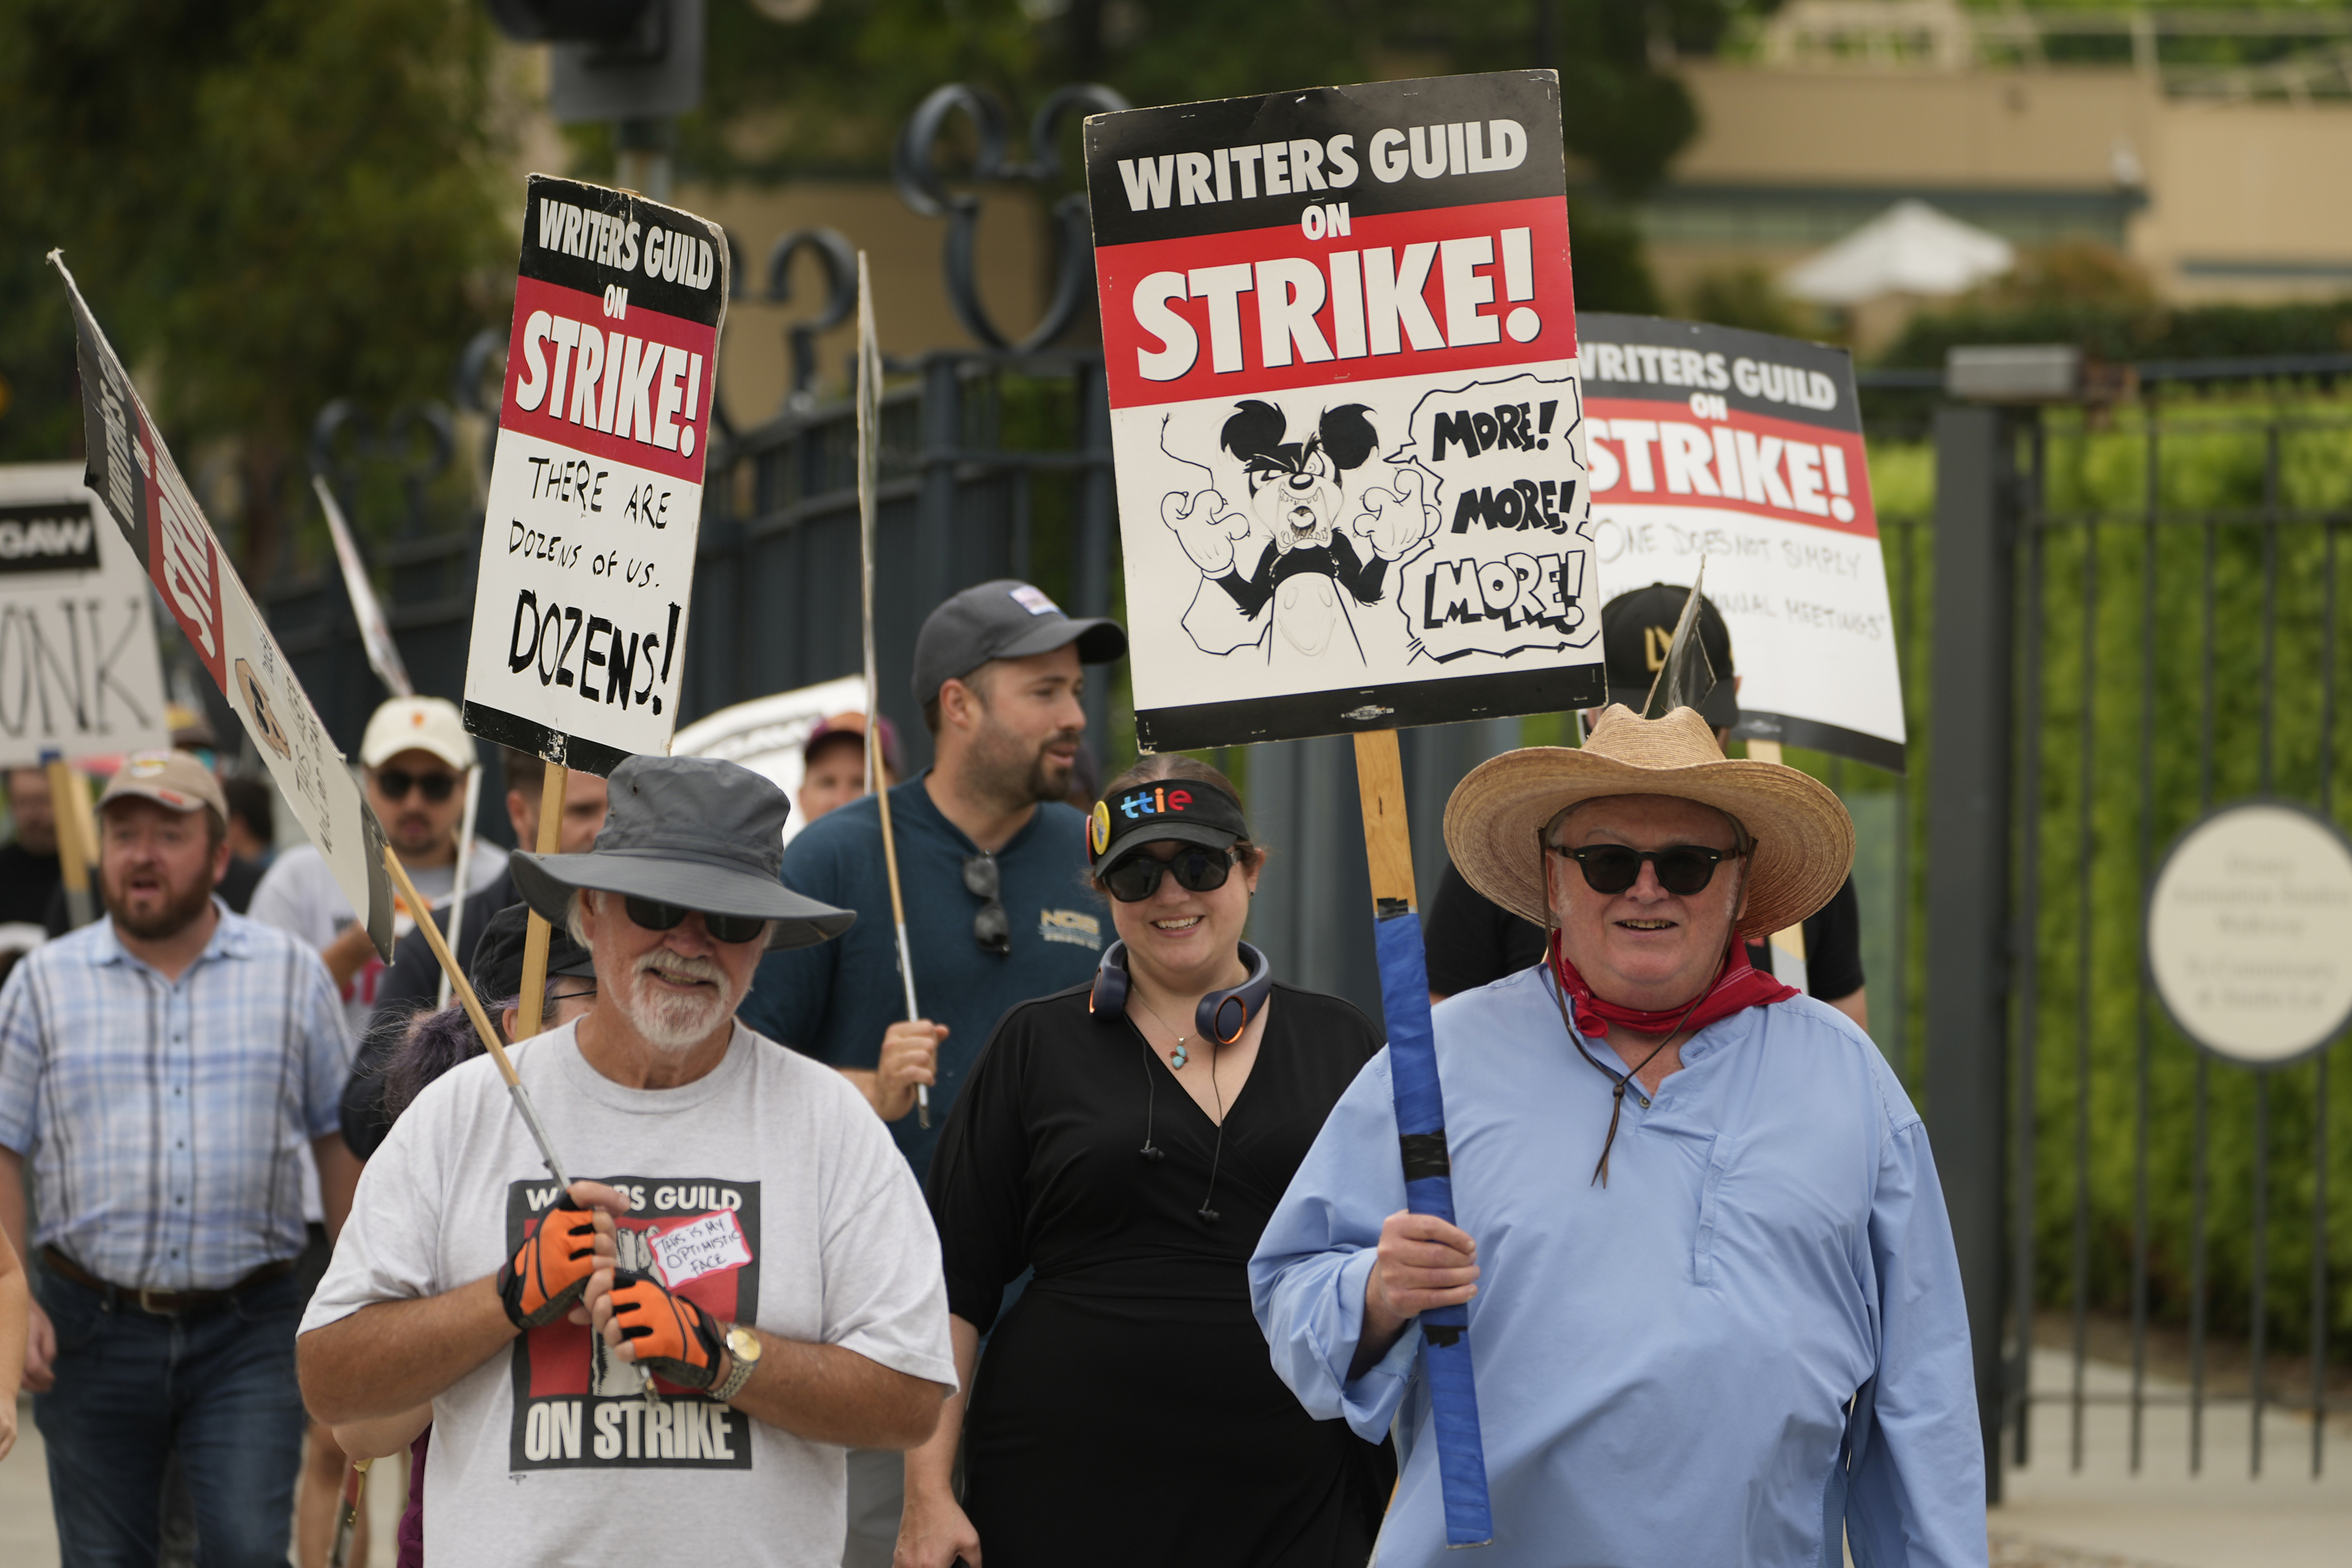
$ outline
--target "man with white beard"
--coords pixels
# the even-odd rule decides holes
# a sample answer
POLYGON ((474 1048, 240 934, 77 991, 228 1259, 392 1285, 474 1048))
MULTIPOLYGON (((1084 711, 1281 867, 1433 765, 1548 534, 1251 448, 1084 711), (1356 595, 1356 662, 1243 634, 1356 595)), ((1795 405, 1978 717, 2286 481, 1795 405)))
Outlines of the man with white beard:
POLYGON ((424 1493, 426 1558, 442 1564, 667 1559, 724 1531, 726 1560, 831 1568, 844 1539, 844 1448, 905 1449, 929 1437, 954 1379, 937 1239, 912 1175, 865 1098, 839 1073, 769 1042, 733 1018, 763 951, 827 941, 855 917, 786 891, 777 880, 787 797, 760 775, 717 759, 635 757, 610 777, 611 818, 590 854, 512 857, 516 885, 536 911, 565 923, 595 959, 597 1004, 578 1020, 520 1043, 511 1054, 554 1146, 572 1169, 597 1172, 559 1194, 489 1060, 472 1060, 436 1081, 401 1117, 364 1173, 343 1241, 306 1315, 299 1347, 305 1399, 319 1418, 341 1425, 433 1404, 435 1438, 424 1493))

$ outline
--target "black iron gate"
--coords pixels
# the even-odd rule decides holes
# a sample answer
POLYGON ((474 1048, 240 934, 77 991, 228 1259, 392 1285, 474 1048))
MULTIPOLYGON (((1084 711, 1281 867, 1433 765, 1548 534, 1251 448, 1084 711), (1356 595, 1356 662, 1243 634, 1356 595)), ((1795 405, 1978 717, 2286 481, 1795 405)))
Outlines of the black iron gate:
POLYGON ((2063 1407, 2068 1466, 2082 1468, 2086 1418, 2104 1404, 2126 1407, 2129 1467, 2140 1469, 2151 1420, 2184 1421, 2190 1472, 2207 1463, 2206 1413, 2216 1405, 2242 1405, 2250 1414, 2249 1469, 2263 1473, 2265 1409, 2295 1411, 2307 1422, 2309 1472, 2326 1464, 2327 1415, 2352 1403, 2331 1390, 2330 1347, 2352 1321, 2352 1237, 2330 1207, 2342 1160, 2340 1038, 2294 1064, 2254 1070, 2207 1054, 2176 1029, 2155 997, 2142 950, 2142 906, 2162 846, 2214 806, 2244 799, 2292 800, 2338 823, 2336 702, 2346 652, 2339 629, 2341 536, 2352 519, 2352 400, 2279 365, 2153 368, 2136 403, 2032 410, 1953 405, 1937 413, 1932 631, 1906 674, 1932 678, 1931 732, 1912 769, 1928 779, 1924 1098, 1963 1257, 1990 1458, 2027 1464, 2032 1409, 2063 1407), (2095 1341, 2129 1368, 2122 1392, 2089 1388, 2095 1341), (2071 1369, 2061 1387, 2034 1382, 2036 1339, 2071 1369))

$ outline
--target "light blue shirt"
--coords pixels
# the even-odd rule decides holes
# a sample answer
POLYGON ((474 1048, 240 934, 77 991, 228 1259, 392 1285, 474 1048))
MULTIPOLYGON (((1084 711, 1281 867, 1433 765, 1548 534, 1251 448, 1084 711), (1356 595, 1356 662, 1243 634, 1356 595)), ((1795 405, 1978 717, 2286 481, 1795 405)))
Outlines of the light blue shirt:
POLYGON ((278 930, 235 915, 215 898, 219 925, 199 956, 173 981, 124 950, 109 918, 81 928, 27 954, 0 989, 0 1145, 24 1155, 39 1186, 36 1245, 56 1245, 88 1271, 118 1286, 162 1290, 223 1289, 266 1264, 299 1256, 304 1245, 302 1147, 339 1128, 339 1100, 352 1059, 341 1004, 317 952, 278 930))
POLYGON ((1538 967, 1445 1001, 1433 1016, 1458 1223, 1477 1241, 1482 1276, 1468 1318, 1496 1537, 1493 1546, 1447 1558, 1435 1452, 1412 1330, 1358 1380, 1347 1382, 1382 1219, 1406 1205, 1386 1051, 1369 1063, 1332 1113, 1264 1234, 1250 1267, 1254 1306, 1278 1373, 1317 1418, 1344 1416, 1367 1439, 1396 1427, 1403 1473, 1376 1556, 1381 1568, 1460 1563, 1481 1568, 1683 1568, 1695 1563, 1784 1568, 1841 1563, 1836 1521, 1843 1513, 1858 1565, 1976 1565, 1987 1563, 1982 1458, 1960 1273, 1922 1121, 1872 1042, 1840 1013, 1809 998, 1746 1009, 1699 1032, 1649 1106, 1629 1088, 1605 1187, 1590 1183, 1611 1112, 1611 1082, 1575 1051, 1538 967), (1856 1462, 1847 1470, 1848 1403, 1861 1392, 1856 1462))

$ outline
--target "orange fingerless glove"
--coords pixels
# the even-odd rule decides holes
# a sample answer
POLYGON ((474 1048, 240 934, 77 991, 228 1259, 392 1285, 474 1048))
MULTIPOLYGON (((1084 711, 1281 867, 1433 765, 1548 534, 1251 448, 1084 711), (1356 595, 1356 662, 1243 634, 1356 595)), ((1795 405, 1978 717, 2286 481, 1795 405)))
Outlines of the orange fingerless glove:
POLYGON ((613 1317, 639 1365, 676 1385, 704 1391, 716 1382, 725 1337, 719 1323, 694 1301, 670 1292, 650 1276, 625 1269, 616 1272, 611 1298, 613 1317))
POLYGON ((534 1329, 554 1321, 579 1300, 594 1269, 595 1216, 579 1206, 566 1194, 527 1239, 498 1275, 498 1289, 508 1317, 521 1330, 534 1329))

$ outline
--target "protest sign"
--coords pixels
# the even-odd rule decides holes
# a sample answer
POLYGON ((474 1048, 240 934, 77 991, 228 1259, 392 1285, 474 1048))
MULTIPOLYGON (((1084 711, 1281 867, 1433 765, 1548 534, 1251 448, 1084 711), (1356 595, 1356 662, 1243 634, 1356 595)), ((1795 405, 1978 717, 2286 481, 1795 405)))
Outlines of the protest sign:
POLYGON ((465 723, 473 733, 514 748, 603 775, 626 755, 666 753, 677 716, 715 373, 716 348, 727 296, 730 260, 722 231, 702 219, 623 192, 535 174, 529 181, 522 251, 480 559, 465 691, 465 723))
POLYGON ((1139 737, 1147 748, 1167 750, 1573 707, 1601 695, 1597 588, 1588 526, 1558 82, 1553 72, 1510 73, 1303 91, 1091 117, 1086 141, 1128 588, 1128 617, 1139 737))
POLYGON ((226 558, 123 367, 56 251, 52 253, 74 308, 84 409, 87 477, 211 677, 227 696, 269 773, 354 910, 366 911, 366 927, 380 956, 391 957, 394 912, 383 831, 302 686, 226 558))
POLYGON ((163 686, 146 577, 74 464, 0 465, 0 768, 37 766, 50 754, 74 760, 170 746, 163 686))
POLYGON ((1738 737, 1823 749, 1897 772, 1904 768, 1906 733, 1892 618, 1849 354, 1843 350, 1738 329, 1642 317, 1587 314, 1580 324, 1595 558, 1615 592, 1658 581, 1687 587, 1705 557, 1708 595, 1729 629, 1740 685, 1738 737))

